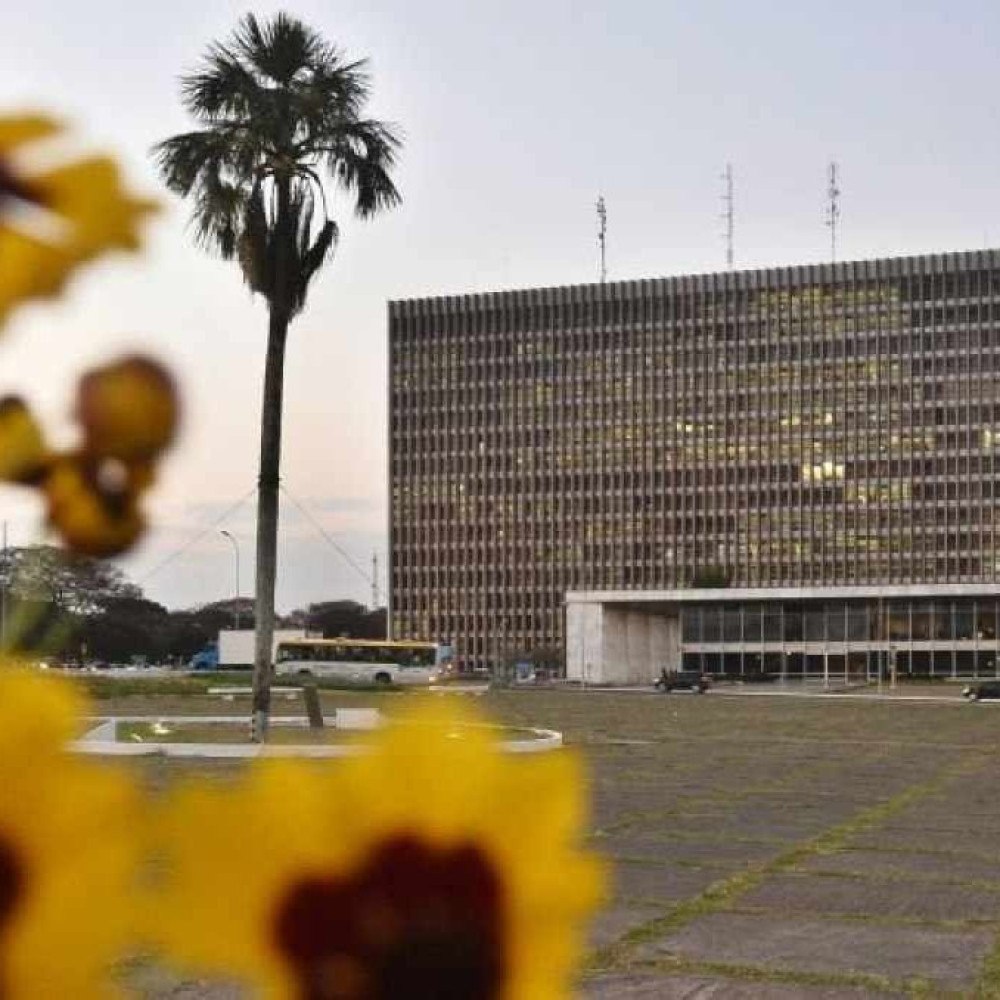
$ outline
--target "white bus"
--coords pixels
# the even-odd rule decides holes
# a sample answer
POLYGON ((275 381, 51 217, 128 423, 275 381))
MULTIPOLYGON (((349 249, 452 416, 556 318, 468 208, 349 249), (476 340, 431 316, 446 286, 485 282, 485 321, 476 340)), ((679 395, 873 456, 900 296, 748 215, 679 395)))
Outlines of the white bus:
POLYGON ((427 685, 435 683, 450 670, 452 647, 432 642, 368 640, 341 638, 337 639, 300 639, 282 642, 277 645, 275 672, 277 676, 332 678, 358 684, 408 684, 427 685))

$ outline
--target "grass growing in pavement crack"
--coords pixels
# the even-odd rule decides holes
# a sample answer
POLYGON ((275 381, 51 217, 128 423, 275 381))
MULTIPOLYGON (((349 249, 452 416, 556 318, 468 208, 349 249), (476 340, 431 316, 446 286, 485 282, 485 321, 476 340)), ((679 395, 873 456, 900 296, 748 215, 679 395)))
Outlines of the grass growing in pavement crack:
POLYGON ((998 935, 992 951, 983 964, 975 990, 972 995, 983 1000, 1000 997, 1000 935, 998 935))
MULTIPOLYGON (((596 951, 591 964, 593 968, 623 968, 637 947, 675 931, 697 918, 730 909, 736 901, 756 888, 768 877, 797 867, 809 858, 842 849, 850 839, 861 833, 882 825, 885 821, 938 790, 954 778, 982 765, 985 759, 978 755, 971 761, 965 760, 942 769, 933 778, 905 789, 884 802, 863 810, 853 818, 783 852, 772 860, 753 864, 746 869, 711 884, 700 894, 676 904, 664 914, 628 931, 616 941, 596 951)), ((1000 978, 1000 947, 995 962, 996 975, 1000 978)))
POLYGON ((883 976, 873 974, 849 972, 813 972, 788 969, 774 966, 694 960, 673 956, 637 964, 631 972, 645 971, 663 974, 713 976, 741 982, 779 984, 805 987, 852 988, 881 993, 905 991, 912 998, 933 997, 937 1000, 959 999, 963 994, 944 990, 917 976, 902 982, 894 982, 883 976))

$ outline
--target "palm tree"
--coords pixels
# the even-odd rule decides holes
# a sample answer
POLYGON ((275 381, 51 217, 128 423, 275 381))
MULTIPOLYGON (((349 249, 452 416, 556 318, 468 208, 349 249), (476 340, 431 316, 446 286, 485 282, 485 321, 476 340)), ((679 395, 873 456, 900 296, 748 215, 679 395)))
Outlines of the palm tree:
POLYGON ((199 70, 182 78, 182 102, 200 127, 155 145, 153 154, 168 188, 193 200, 192 222, 197 243, 227 260, 236 259, 248 286, 266 299, 269 317, 261 428, 256 559, 256 636, 253 687, 253 739, 265 739, 269 719, 284 359, 289 322, 304 308, 310 281, 336 248, 339 227, 329 216, 325 187, 348 192, 356 215, 365 219, 400 202, 390 174, 401 142, 391 126, 363 116, 371 85, 365 60, 346 62, 339 50, 297 19, 280 13, 262 24, 253 14, 244 17, 228 42, 212 44, 199 70))

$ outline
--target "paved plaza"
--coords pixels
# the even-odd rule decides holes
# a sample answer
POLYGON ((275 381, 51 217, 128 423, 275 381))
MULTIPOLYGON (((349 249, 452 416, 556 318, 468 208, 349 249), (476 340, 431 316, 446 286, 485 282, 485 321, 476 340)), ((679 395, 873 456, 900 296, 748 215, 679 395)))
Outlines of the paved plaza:
MULTIPOLYGON (((594 800, 591 844, 613 861, 615 893, 592 929, 593 956, 580 992, 587 998, 830 998, 926 996, 1000 997, 1000 711, 997 706, 906 700, 668 695, 547 690, 489 693, 479 700, 505 722, 557 728, 589 758, 594 800)), ((146 996, 232 998, 237 992, 204 983, 178 984, 145 972, 137 983, 146 996)), ((192 763, 160 760, 141 763, 156 781, 166 781, 192 763)), ((205 762, 199 766, 222 773, 238 764, 205 762)))
MULTIPOLYGON (((996 959, 1000 921, 1000 799, 997 795, 1000 740, 1000 714, 986 706, 676 695, 646 698, 595 694, 571 701, 554 695, 551 711, 571 742, 584 745, 593 767, 596 811, 592 843, 615 861, 615 897, 594 927, 595 960, 584 989, 586 997, 717 997, 1000 996, 996 959)), ((524 715, 543 711, 544 695, 524 715)))

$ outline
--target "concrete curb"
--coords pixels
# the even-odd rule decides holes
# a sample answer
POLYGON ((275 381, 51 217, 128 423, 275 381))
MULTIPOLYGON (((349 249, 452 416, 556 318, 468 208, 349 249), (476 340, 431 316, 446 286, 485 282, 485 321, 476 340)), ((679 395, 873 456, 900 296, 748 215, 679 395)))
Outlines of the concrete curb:
MULTIPOLYGON (((69 746, 76 752, 104 756, 142 756, 157 755, 186 758, 241 759, 264 757, 290 757, 329 758, 353 756, 366 752, 368 747, 359 743, 341 745, 200 743, 151 742, 123 743, 114 739, 118 722, 156 722, 180 724, 199 723, 228 723, 247 721, 237 716, 121 716, 99 717, 98 724, 69 746)), ((554 730, 520 727, 536 735, 532 739, 500 741, 500 746, 505 752, 518 754, 544 752, 563 746, 562 734, 554 730)), ((272 718, 272 726, 307 729, 309 720, 304 716, 288 717, 272 718)))

